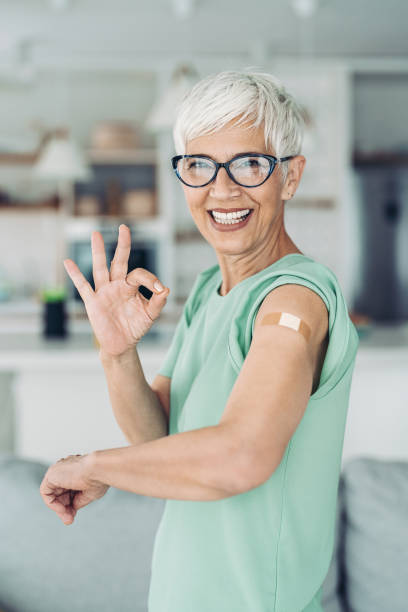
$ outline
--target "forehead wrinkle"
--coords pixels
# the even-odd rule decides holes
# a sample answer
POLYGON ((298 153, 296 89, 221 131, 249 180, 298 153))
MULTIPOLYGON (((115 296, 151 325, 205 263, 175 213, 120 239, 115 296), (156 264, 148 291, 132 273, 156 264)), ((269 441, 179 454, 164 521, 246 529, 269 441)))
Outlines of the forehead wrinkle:
POLYGON ((190 155, 206 155, 218 162, 227 161, 234 157, 243 153, 261 153, 268 154, 263 131, 260 126, 256 126, 252 123, 241 125, 237 125, 234 119, 220 130, 202 134, 191 139, 186 143, 185 152, 190 155), (223 159, 219 156, 208 150, 214 147, 215 142, 219 142, 220 147, 225 146, 238 147, 234 150, 222 149, 223 159), (197 148, 198 144, 193 141, 204 139, 204 151, 197 148), (187 151, 191 145, 195 148, 191 151, 187 151), (208 137, 209 142, 205 142, 208 137))
POLYGON ((261 150, 256 147, 250 147, 252 148, 247 148, 228 153, 224 152, 223 160, 218 156, 208 152, 207 153, 202 151, 195 150, 187 154, 191 155, 205 155, 220 163, 224 161, 225 162, 233 158, 238 155, 246 153, 250 154, 252 153, 256 153, 269 154, 265 150, 261 150))

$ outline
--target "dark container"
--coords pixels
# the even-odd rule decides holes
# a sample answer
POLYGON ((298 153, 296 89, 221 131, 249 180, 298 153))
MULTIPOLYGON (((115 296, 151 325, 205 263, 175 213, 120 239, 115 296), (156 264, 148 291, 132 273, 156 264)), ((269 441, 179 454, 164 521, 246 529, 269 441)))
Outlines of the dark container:
POLYGON ((43 336, 47 338, 65 338, 67 335, 67 329, 66 297, 65 293, 48 291, 43 293, 43 336))

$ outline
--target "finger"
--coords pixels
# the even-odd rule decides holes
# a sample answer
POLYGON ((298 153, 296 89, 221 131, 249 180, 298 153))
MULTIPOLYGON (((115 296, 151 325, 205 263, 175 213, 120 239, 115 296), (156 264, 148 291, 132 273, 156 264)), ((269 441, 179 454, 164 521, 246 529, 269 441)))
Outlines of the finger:
POLYGON ((71 523, 76 513, 76 512, 72 506, 66 505, 61 501, 62 496, 57 498, 54 487, 50 485, 46 480, 41 485, 40 489, 41 495, 45 504, 52 510, 56 512, 59 517, 66 523, 71 523))
POLYGON ((76 512, 72 506, 66 506, 58 500, 52 500, 48 505, 50 509, 54 510, 64 523, 68 524, 73 522, 76 512))
POLYGON ((156 275, 147 270, 143 268, 136 268, 127 275, 125 279, 127 284, 133 287, 138 289, 142 285, 149 289, 154 295, 161 295, 163 296, 165 288, 156 275))
POLYGON ((91 286, 81 272, 78 267, 73 260, 69 259, 65 259, 63 262, 66 270, 81 297, 85 303, 92 298, 95 294, 91 286))
POLYGON ((55 500, 56 500, 63 504, 64 507, 68 507, 71 505, 72 501, 72 495, 70 491, 65 490, 63 493, 55 495, 55 500))
POLYGON ((84 491, 79 491, 81 492, 77 492, 72 502, 73 509, 76 511, 84 507, 94 501, 95 501, 95 498, 91 496, 86 492, 84 491))
POLYGON ((109 272, 107 266, 105 248, 103 238, 100 232, 94 231, 91 235, 92 261, 93 261, 93 277, 96 292, 102 285, 109 283, 109 272))
POLYGON ((159 295, 153 294, 148 302, 144 307, 148 315, 153 321, 158 318, 163 308, 167 301, 167 298, 170 292, 170 289, 166 287, 159 295))
POLYGON ((119 227, 117 246, 110 267, 110 277, 111 281, 116 280, 121 280, 125 279, 128 271, 128 265, 131 248, 131 238, 130 229, 125 224, 121 224, 119 227))

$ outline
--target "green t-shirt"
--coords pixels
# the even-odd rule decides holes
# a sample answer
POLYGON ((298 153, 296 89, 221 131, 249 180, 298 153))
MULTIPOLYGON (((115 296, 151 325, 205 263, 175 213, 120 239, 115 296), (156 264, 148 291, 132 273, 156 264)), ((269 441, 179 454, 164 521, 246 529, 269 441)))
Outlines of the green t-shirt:
POLYGON ((171 378, 169 434, 216 425, 220 419, 250 346, 256 314, 265 296, 276 287, 283 284, 299 284, 310 288, 322 298, 328 310, 330 338, 318 388, 310 397, 306 410, 287 447, 280 464, 267 481, 250 491, 217 501, 192 501, 167 499, 154 544, 148 608, 150 612, 322 612, 320 600, 323 583, 328 571, 333 553, 338 489, 343 443, 351 382, 359 339, 335 274, 326 266, 302 254, 287 255, 236 285, 223 297, 218 292, 222 279, 218 264, 203 271, 197 277, 186 302, 160 373, 171 378))

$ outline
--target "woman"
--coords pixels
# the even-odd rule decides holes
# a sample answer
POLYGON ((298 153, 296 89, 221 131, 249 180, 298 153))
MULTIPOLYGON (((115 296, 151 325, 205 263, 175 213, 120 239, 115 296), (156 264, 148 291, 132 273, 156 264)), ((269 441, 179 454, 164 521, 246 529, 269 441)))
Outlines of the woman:
POLYGON ((321 612, 321 591, 333 551, 337 492, 350 385, 359 340, 336 277, 328 267, 303 254, 284 230, 284 204, 296 193, 306 161, 300 153, 303 127, 302 114, 294 99, 274 76, 262 73, 227 71, 204 78, 185 96, 173 131, 177 154, 172 161, 192 216, 200 232, 214 249, 219 263, 199 273, 189 295, 164 363, 151 386, 146 383, 135 346, 159 316, 170 290, 160 287, 154 274, 140 268, 126 274, 131 242, 129 228, 121 225, 115 257, 108 272, 102 238, 98 231, 92 234, 95 292, 71 260, 65 260, 66 269, 81 296, 99 343, 114 413, 131 446, 65 458, 49 468, 40 489, 45 502, 69 525, 79 508, 102 496, 112 486, 167 500, 154 544, 148 612, 207 612, 211 610, 241 612, 321 612), (141 283, 154 293, 149 302, 137 290, 141 283))

